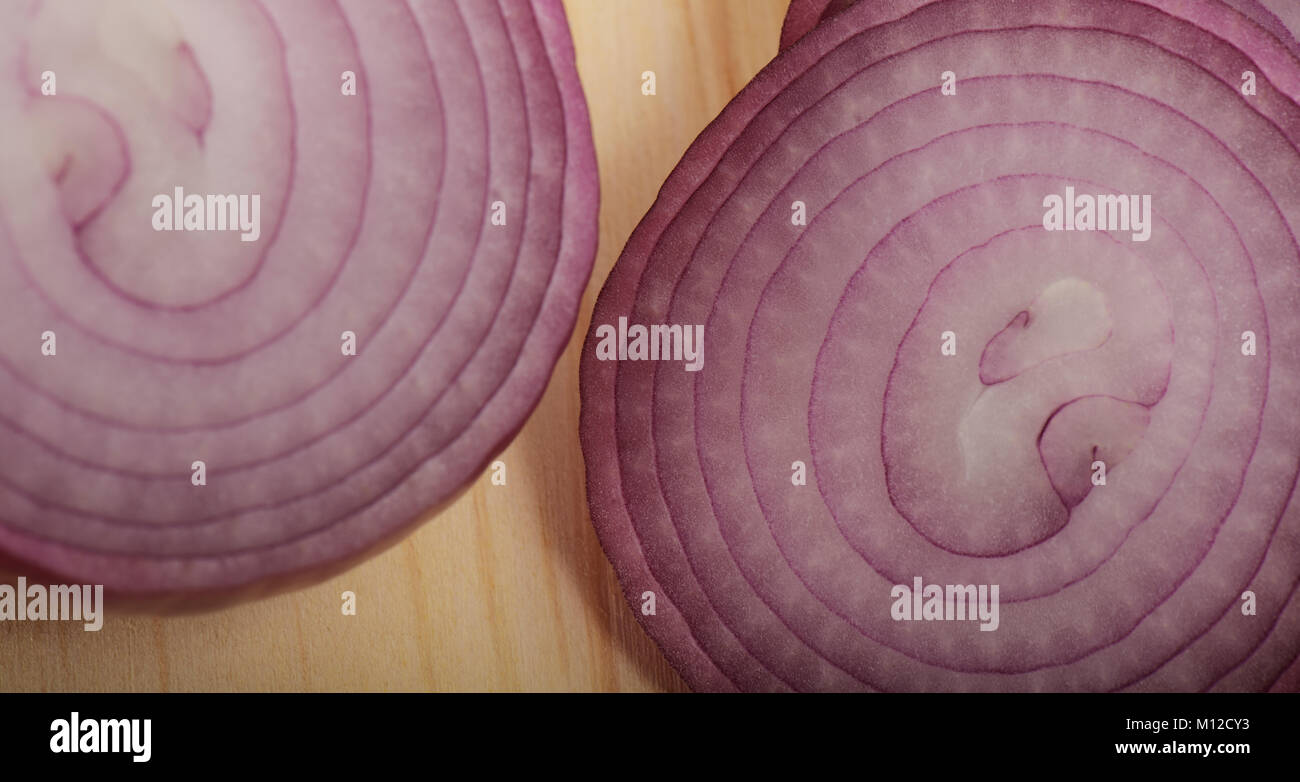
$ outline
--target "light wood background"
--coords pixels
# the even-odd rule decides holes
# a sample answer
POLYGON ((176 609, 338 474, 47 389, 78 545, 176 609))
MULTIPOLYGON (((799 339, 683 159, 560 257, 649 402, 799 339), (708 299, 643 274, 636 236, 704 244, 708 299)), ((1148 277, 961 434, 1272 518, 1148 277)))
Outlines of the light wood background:
POLYGON ((485 476, 456 503, 401 543, 338 577, 313 587, 212 613, 165 617, 114 614, 112 604, 102 631, 86 633, 74 622, 0 624, 0 689, 69 691, 524 690, 685 690, 685 686, 637 624, 594 535, 587 512, 578 432, 578 356, 596 294, 632 230, 687 146, 728 101, 774 54, 786 0, 565 0, 590 109, 601 178, 600 249, 576 329, 537 411, 502 458, 508 464, 508 486, 492 487, 485 476), (347 589, 357 593, 357 616, 342 616, 339 595, 347 589), (657 73, 657 96, 642 96, 640 74, 647 69, 657 73))

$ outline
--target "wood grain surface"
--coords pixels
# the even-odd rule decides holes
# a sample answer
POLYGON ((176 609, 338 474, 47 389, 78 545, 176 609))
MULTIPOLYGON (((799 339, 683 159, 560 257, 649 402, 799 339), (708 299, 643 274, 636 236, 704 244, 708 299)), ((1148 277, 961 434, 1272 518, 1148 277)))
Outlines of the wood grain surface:
POLYGON ((637 624, 598 543, 588 516, 578 435, 578 356, 596 294, 631 231, 653 201, 659 187, 694 137, 774 54, 786 0, 565 0, 590 109, 601 178, 600 248, 576 329, 538 409, 502 458, 507 463, 508 485, 492 486, 486 475, 454 504, 401 543, 336 578, 299 591, 200 615, 163 617, 115 613, 110 603, 104 628, 96 634, 64 622, 7 622, 0 626, 0 690, 94 691, 683 690, 685 686, 637 624), (348 589, 357 595, 357 616, 342 616, 340 594, 348 589), (657 95, 641 95, 641 73, 656 71, 657 95))

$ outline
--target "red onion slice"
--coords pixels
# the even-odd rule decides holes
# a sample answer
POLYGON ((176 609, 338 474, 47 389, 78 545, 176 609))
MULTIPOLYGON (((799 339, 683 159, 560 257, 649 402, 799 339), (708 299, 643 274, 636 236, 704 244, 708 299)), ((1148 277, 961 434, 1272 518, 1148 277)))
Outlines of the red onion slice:
POLYGON ((558 0, 293 3, 180 1, 110 10, 54 1, 13 4, 0 35, 0 134, 0 331, 0 393, 6 401, 0 428, 0 551, 28 566, 138 595, 227 591, 335 568, 394 540, 429 509, 447 504, 508 443, 538 401, 569 334, 594 255, 597 179, 587 114, 562 6, 558 0), (154 231, 151 198, 179 187, 194 194, 261 194, 260 239, 245 243, 236 233, 154 231), (47 70, 57 78, 55 95, 41 94, 47 70), (55 355, 42 353, 44 332, 55 333, 55 355), (205 462, 206 485, 196 485, 196 461, 205 462))
POLYGON ((1295 238, 1300 217, 1300 68, 1289 33, 1226 2, 894 0, 856 4, 826 20, 764 70, 697 139, 632 237, 599 297, 584 353, 582 435, 593 521, 637 617, 690 684, 698 689, 1041 690, 1258 690, 1294 687, 1293 661, 1300 652, 1300 513, 1293 494, 1300 463, 1300 259, 1295 238), (1001 619, 992 633, 973 622, 895 620, 893 587, 927 584, 999 586, 1001 619), (1150 231, 1045 231, 1044 198, 1070 187, 1095 196, 1151 195, 1150 231), (602 325, 703 324, 704 366, 696 373, 673 361, 601 360, 602 325), (1256 94, 1241 93, 1245 70, 1256 73, 1256 94), (1109 470, 1104 487, 1092 481, 1097 460, 1109 470), (1243 354, 1243 332, 1254 332, 1255 356, 1243 354), (946 70, 955 73, 955 95, 941 90, 946 70), (795 462, 805 465, 808 485, 796 485, 795 462), (943 355, 951 331, 957 353, 943 355))

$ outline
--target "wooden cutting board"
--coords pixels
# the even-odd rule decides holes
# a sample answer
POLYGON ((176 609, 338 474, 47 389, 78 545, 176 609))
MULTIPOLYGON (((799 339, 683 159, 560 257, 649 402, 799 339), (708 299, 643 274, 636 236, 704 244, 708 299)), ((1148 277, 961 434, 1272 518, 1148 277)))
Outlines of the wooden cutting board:
POLYGON ((681 690, 686 688, 638 625, 620 593, 588 519, 578 435, 578 356, 596 294, 627 238, 686 147, 737 91, 774 55, 786 0, 565 0, 588 99, 601 175, 600 249, 575 332, 537 411, 502 458, 507 464, 507 486, 492 486, 486 475, 459 501, 398 545, 346 573, 317 586, 213 613, 163 618, 110 613, 101 632, 91 634, 65 622, 7 622, 0 626, 0 690, 110 691, 129 690, 681 690), (641 73, 655 71, 657 95, 641 94, 641 73), (356 593, 357 615, 343 616, 340 594, 356 593))

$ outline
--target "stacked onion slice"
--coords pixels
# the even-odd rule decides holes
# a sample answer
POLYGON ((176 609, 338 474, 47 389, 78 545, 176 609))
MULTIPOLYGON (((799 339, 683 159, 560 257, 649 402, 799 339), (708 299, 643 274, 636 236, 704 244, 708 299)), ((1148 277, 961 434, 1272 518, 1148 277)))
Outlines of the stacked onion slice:
POLYGON ((596 176, 587 113, 559 0, 362 2, 319 3, 183 0, 99 6, 52 1, 7 3, 0 33, 0 423, 0 551, 20 573, 39 570, 141 596, 232 592, 334 568, 391 541, 428 510, 452 499, 512 437, 538 400, 572 327, 595 249, 596 176), (245 243, 235 231, 154 231, 152 198, 185 194, 258 194, 261 202, 260 239, 245 243))
POLYGON ((1294 492, 1300 461, 1300 106, 1300 63, 1288 29, 1232 2, 885 0, 855 4, 828 18, 767 66, 690 148, 629 242, 599 299, 582 361, 583 439, 593 520, 638 618, 691 685, 699 689, 914 690, 1255 690, 1296 687, 1300 634, 1300 515, 1294 492), (688 373, 679 361, 600 360, 597 329, 623 317, 633 324, 704 324, 704 369, 688 373), (1045 197, 1078 194, 1151 196, 1150 231, 1046 231, 1045 197), (896 618, 895 585, 998 585, 999 624, 896 618), (1256 91, 1242 94, 1250 70, 1256 91))

